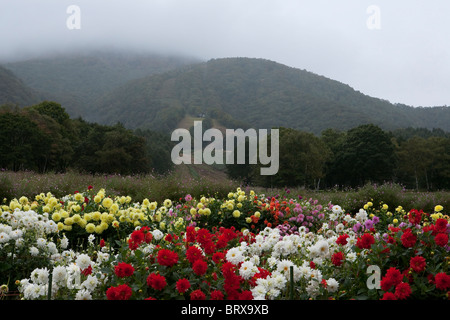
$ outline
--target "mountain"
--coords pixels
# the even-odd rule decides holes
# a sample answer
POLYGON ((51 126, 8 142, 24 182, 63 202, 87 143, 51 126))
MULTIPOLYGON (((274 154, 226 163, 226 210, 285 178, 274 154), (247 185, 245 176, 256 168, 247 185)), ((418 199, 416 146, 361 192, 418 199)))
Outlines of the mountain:
POLYGON ((92 110, 91 105, 93 101, 107 92, 132 80, 153 74, 163 72, 198 61, 192 58, 154 54, 142 54, 117 51, 92 51, 67 54, 63 54, 7 63, 3 65, 15 74, 29 87, 44 94, 47 100, 53 100, 61 103, 72 117, 84 116, 92 110))
POLYGON ((331 128, 346 130, 362 124, 372 123, 386 130, 409 127, 440 128, 450 132, 450 107, 416 108, 368 96, 342 83, 308 71, 294 68, 264 59, 248 58, 222 58, 185 66, 172 70, 131 81, 94 100, 87 120, 108 124, 112 124, 119 121, 129 128, 147 128, 164 131, 174 130, 185 118, 199 115, 206 116, 210 122, 231 128, 269 128, 283 126, 319 134, 324 129, 331 128))
POLYGON ((204 125, 225 128, 257 128, 288 127, 318 134, 328 128, 347 130, 361 124, 373 123, 386 130, 410 127, 437 128, 450 132, 450 107, 415 108, 368 96, 343 83, 300 69, 290 67, 270 60, 251 58, 227 58, 202 61, 192 58, 151 54, 97 51, 50 56, 43 58, 7 63, 0 70, 0 104, 8 102, 23 106, 38 103, 43 100, 52 100, 61 104, 72 117, 82 116, 87 121, 108 124, 120 122, 128 128, 134 129, 138 128, 169 132, 181 126, 189 126, 195 119, 204 119, 204 125))
POLYGON ((24 84, 25 83, 12 72, 12 71, 0 66, 0 105, 7 104, 17 105, 22 106, 26 106, 34 104, 40 102, 44 97, 43 95, 31 88, 24 84))

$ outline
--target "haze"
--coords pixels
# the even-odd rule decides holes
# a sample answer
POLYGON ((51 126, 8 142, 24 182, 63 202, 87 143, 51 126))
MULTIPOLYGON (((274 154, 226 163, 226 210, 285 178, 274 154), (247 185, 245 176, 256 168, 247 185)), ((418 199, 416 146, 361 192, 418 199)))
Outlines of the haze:
POLYGON ((375 1, 357 0, 321 0, 317 1, 281 0, 137 0, 130 1, 96 0, 38 0, 0 0, 0 63, 43 56, 50 54, 98 49, 117 49, 186 55, 206 60, 213 58, 234 57, 252 57, 269 59, 293 67, 307 70, 347 84, 367 95, 413 106, 441 106, 450 104, 450 74, 448 33, 450 29, 450 2, 446 0, 421 1, 417 0, 375 1), (80 9, 80 29, 68 29, 67 21, 71 15, 66 10, 72 4, 80 9), (374 20, 375 11, 369 9, 378 9, 378 20, 374 20))

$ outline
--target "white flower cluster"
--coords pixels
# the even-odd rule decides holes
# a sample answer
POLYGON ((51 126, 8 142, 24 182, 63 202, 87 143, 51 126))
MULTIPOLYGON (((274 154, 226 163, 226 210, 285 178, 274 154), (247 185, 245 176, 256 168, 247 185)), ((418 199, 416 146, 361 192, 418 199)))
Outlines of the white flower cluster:
MULTIPOLYGON (((33 232, 37 238, 42 237, 48 234, 52 234, 58 232, 58 228, 55 222, 49 218, 47 213, 39 214, 32 210, 26 211, 21 211, 17 209, 11 213, 7 211, 1 212, 0 221, 0 244, 3 244, 12 239, 15 240, 21 239, 26 232, 33 232)), ((20 244, 20 240, 19 242, 16 244, 20 244)))
MULTIPOLYGON (((244 242, 228 251, 226 255, 227 261, 240 266, 239 273, 244 279, 249 279, 259 272, 260 256, 268 256, 265 267, 271 274, 265 278, 256 278, 256 286, 251 289, 254 300, 276 299, 285 291, 290 280, 291 270, 293 271, 292 277, 297 289, 303 290, 309 297, 314 298, 319 294, 319 287, 323 279, 322 272, 317 268, 311 268, 309 261, 315 261, 320 264, 329 259, 337 246, 335 242, 336 238, 334 234, 329 238, 314 234, 310 232, 280 236, 280 229, 267 227, 255 236, 255 241, 250 244, 244 242)), ((331 293, 338 291, 339 283, 333 278, 328 278, 326 282, 326 290, 331 293)))
POLYGON ((57 253, 56 244, 52 241, 47 240, 48 236, 57 234, 58 228, 54 221, 49 218, 47 213, 39 214, 32 210, 22 211, 16 208, 12 213, 8 211, 2 211, 0 218, 0 251, 3 256, 11 256, 14 250, 15 255, 20 251, 24 251, 33 256, 43 255, 48 256, 52 256, 57 253))
MULTIPOLYGON (((52 260, 55 265, 51 271, 52 278, 51 287, 51 297, 65 297, 66 299, 87 300, 92 300, 94 292, 100 285, 106 283, 107 279, 104 274, 100 271, 104 264, 109 262, 110 258, 107 248, 103 248, 102 250, 96 253, 96 259, 94 262, 89 255, 85 253, 77 253, 71 249, 56 253, 52 256, 52 260), (93 269, 89 275, 83 275, 82 271, 90 267, 93 269)), ((37 268, 31 272, 30 278, 20 280, 19 291, 22 293, 25 300, 33 300, 47 298, 49 289, 50 270, 46 268, 37 268)), ((93 245, 93 234, 88 239, 90 245, 93 245)), ((64 238, 62 242, 67 245, 67 238, 64 238)))

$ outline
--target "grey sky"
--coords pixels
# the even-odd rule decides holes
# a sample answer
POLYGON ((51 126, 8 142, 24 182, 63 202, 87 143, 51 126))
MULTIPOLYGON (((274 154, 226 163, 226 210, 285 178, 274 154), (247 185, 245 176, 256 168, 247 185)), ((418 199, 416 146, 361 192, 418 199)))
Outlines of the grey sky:
POLYGON ((254 57, 268 59, 294 67, 307 70, 346 83, 365 94, 398 103, 419 106, 450 105, 450 65, 449 60, 450 0, 372 0, 128 0, 0 0, 0 61, 31 57, 49 52, 72 51, 88 48, 114 47, 150 51, 185 54, 205 59, 228 57, 254 57), (66 23, 71 14, 65 12, 71 4, 80 7, 80 29, 68 30, 66 23), (370 29, 367 25, 375 12, 366 10, 372 5, 379 9, 380 29, 370 29))

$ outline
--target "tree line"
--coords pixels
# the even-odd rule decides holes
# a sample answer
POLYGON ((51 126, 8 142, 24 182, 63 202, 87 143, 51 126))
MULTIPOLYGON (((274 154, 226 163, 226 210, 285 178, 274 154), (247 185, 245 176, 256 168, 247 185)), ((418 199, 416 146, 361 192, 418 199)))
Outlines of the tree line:
MULTIPOLYGON (((450 134, 440 129, 410 128, 386 131, 373 124, 365 124, 348 130, 326 129, 319 135, 291 128, 279 127, 279 169, 277 174, 272 176, 261 176, 259 165, 241 164, 229 164, 225 166, 228 176, 245 184, 267 187, 303 187, 314 189, 357 187, 369 183, 397 182, 410 189, 442 190, 450 188, 450 134)), ((11 105, 0 106, 0 169, 13 171, 28 170, 42 173, 72 170, 93 174, 146 174, 151 173, 164 174, 175 168, 170 156, 174 145, 169 134, 160 131, 126 129, 122 124, 104 125, 88 122, 81 118, 71 119, 60 103, 45 101, 39 104, 23 108, 11 105)), ((206 120, 204 130, 213 125, 206 120)))
POLYGON ((169 136, 161 133, 148 130, 138 130, 134 131, 127 129, 120 123, 110 126, 87 122, 81 118, 71 119, 66 111, 60 104, 50 101, 44 101, 39 104, 23 108, 11 105, 4 105, 0 107, 0 169, 14 171, 29 170, 41 173, 52 172, 64 172, 70 169, 92 174, 138 174, 155 173, 162 174, 172 169, 172 163, 170 159, 171 140, 169 136))
POLYGON ((410 189, 442 190, 450 188, 450 134, 440 129, 420 129, 411 128, 386 131, 373 124, 366 124, 344 131, 333 129, 325 130, 318 136, 308 132, 287 128, 279 128, 279 172, 273 176, 259 176, 259 165, 242 164, 244 165, 231 164, 227 165, 227 171, 229 176, 234 179, 239 179, 246 183, 268 187, 304 187, 312 189, 318 189, 356 187, 362 186, 367 183, 375 183, 394 182, 399 183, 410 189))

